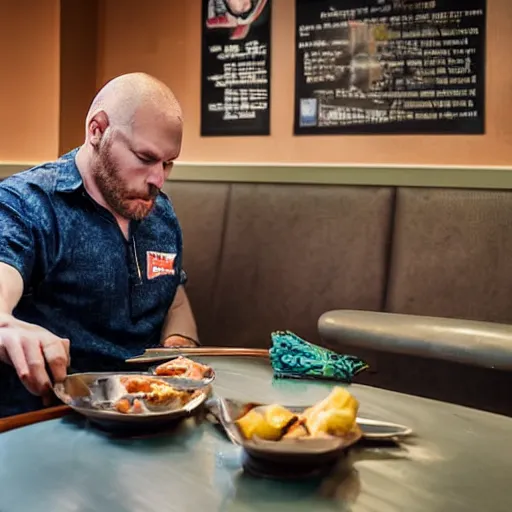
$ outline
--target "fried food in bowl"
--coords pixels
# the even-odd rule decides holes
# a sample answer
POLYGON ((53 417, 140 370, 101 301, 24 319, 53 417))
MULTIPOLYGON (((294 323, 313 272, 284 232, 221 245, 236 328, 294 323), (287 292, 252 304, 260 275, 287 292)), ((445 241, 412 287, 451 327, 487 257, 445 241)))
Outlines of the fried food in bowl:
POLYGON ((211 377, 213 375, 213 371, 211 367, 202 364, 183 356, 178 357, 159 365, 154 369, 154 374, 158 376, 165 376, 186 378, 194 380, 200 380, 211 377))
POLYGON ((277 441, 289 439, 312 439, 326 437, 343 437, 353 433, 358 429, 356 420, 359 407, 358 401, 343 387, 335 387, 326 398, 299 414, 291 412, 281 405, 275 404, 253 408, 237 419, 235 423, 246 440, 257 439, 272 441, 277 441))
POLYGON ((118 412, 126 414, 138 414, 146 412, 157 411, 163 408, 170 409, 178 409, 185 405, 197 395, 197 392, 191 392, 187 390, 178 390, 167 383, 163 380, 149 376, 140 375, 136 376, 125 376, 116 377, 114 382, 110 384, 115 388, 113 400, 113 408, 118 412))

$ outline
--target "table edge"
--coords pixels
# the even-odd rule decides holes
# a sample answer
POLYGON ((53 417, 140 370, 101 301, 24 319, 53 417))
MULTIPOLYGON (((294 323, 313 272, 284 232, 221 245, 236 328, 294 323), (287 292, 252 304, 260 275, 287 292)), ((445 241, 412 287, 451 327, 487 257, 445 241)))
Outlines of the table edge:
POLYGON ((60 418, 74 412, 68 405, 60 405, 58 406, 50 407, 39 410, 7 417, 0 419, 0 434, 12 430, 44 421, 60 418))

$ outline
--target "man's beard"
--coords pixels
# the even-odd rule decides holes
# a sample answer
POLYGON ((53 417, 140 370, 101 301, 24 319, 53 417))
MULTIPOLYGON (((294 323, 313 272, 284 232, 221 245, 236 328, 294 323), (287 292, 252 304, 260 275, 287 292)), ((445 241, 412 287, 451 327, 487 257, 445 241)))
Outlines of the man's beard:
POLYGON ((97 163, 93 168, 93 176, 97 186, 108 205, 117 213, 125 218, 133 220, 141 220, 149 215, 153 207, 159 192, 158 187, 150 184, 146 194, 134 191, 130 189, 121 175, 121 171, 112 158, 110 150, 110 144, 100 145, 97 163))

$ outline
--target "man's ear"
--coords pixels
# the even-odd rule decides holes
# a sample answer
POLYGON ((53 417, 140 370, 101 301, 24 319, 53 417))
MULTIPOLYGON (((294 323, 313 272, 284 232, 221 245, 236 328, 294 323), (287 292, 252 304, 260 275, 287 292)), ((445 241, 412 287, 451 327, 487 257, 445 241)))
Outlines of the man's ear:
POLYGON ((91 143, 96 149, 99 145, 107 128, 109 125, 109 119, 107 114, 103 111, 99 111, 90 118, 87 128, 88 132, 88 136, 91 143))

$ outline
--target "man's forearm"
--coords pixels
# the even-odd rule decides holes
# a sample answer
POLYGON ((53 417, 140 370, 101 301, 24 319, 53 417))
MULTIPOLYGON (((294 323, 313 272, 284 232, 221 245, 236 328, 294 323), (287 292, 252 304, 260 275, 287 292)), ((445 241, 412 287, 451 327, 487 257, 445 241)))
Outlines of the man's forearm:
POLYGON ((174 335, 183 336, 198 341, 198 337, 197 328, 191 306, 183 286, 179 286, 174 300, 167 314, 162 331, 161 338, 162 343, 170 336, 174 335))

